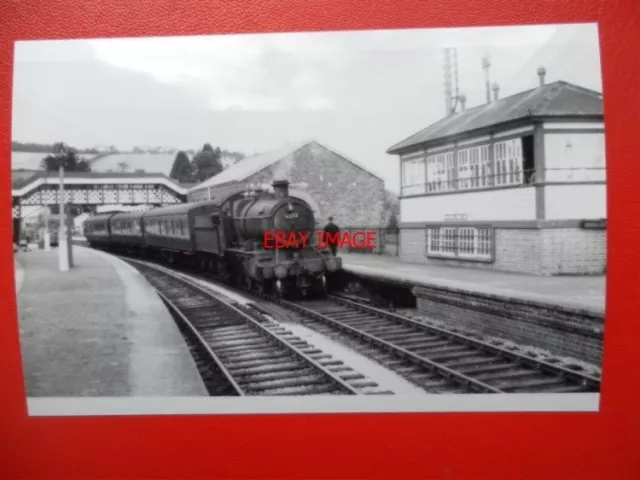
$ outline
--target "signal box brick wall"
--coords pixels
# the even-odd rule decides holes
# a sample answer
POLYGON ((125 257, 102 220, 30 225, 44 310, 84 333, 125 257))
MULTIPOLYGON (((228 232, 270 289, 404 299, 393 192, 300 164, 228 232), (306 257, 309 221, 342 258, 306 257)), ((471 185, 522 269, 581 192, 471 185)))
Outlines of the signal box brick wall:
POLYGON ((426 231, 422 228, 400 229, 400 260, 408 262, 455 266, 547 276, 567 274, 582 275, 600 275, 606 272, 606 230, 594 230, 570 227, 572 228, 495 228, 495 259, 493 263, 488 263, 426 257, 426 231))
POLYGON ((426 287, 415 287, 414 292, 417 299, 418 310, 464 330, 468 334, 473 332, 496 337, 523 345, 541 348, 558 355, 567 355, 591 363, 600 364, 602 359, 604 326, 604 318, 600 314, 563 308, 501 297, 495 297, 474 292, 467 292, 444 288, 426 287))
POLYGON ((314 142, 310 142, 294 152, 246 179, 242 184, 270 184, 275 179, 289 179, 291 190, 298 189, 298 185, 305 185, 301 190, 309 194, 317 205, 316 222, 318 227, 323 227, 328 221, 328 216, 333 216, 336 223, 341 227, 377 227, 382 226, 384 216, 383 207, 385 196, 384 181, 334 152, 314 142))

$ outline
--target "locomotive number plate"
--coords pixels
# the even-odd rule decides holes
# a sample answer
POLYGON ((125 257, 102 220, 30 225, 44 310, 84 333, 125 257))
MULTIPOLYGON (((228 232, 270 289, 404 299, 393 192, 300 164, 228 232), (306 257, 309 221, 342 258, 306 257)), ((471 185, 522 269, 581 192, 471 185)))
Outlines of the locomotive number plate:
POLYGON ((298 213, 297 213, 293 212, 295 213, 285 214, 284 218, 288 220, 289 219, 299 218, 298 217, 298 213))

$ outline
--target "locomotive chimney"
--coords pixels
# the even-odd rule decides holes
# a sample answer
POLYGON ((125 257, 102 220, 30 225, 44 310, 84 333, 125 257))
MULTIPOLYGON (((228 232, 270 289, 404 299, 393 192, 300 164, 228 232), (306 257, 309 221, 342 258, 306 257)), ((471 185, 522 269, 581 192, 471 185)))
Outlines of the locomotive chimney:
POLYGON ((287 197, 288 197, 289 193, 289 182, 286 180, 275 180, 272 184, 272 185, 274 189, 275 196, 280 198, 287 197))

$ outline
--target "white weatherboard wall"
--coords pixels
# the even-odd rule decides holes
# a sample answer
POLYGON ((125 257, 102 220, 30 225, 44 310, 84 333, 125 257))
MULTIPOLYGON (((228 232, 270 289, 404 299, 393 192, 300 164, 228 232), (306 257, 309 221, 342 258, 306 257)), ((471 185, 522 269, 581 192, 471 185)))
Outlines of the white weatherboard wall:
POLYGON ((400 219, 401 223, 422 222, 435 222, 444 221, 447 216, 455 214, 466 215, 466 220, 470 221, 505 220, 536 220, 535 187, 522 187, 509 189, 459 193, 400 199, 400 219))
POLYGON ((546 132, 544 136, 545 154, 545 181, 605 181, 605 142, 604 133, 556 133, 546 132))
POLYGON ((561 219, 598 219, 607 217, 606 192, 606 184, 580 184, 578 185, 546 185, 544 190, 545 192, 545 215, 546 219, 554 220, 561 219))

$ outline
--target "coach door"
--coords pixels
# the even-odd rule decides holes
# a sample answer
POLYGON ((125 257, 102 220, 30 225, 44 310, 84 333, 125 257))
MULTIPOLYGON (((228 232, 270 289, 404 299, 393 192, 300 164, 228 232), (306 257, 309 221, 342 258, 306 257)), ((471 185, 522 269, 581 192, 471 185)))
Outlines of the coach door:
POLYGON ((220 224, 220 220, 218 214, 203 214, 195 217, 194 222, 194 230, 197 250, 220 254, 220 247, 221 245, 219 228, 220 224))
POLYGON ((216 250, 215 251, 220 254, 222 253, 222 244, 223 244, 221 236, 221 219, 219 213, 215 213, 211 215, 211 221, 213 229, 215 233, 214 237, 215 237, 216 250))

